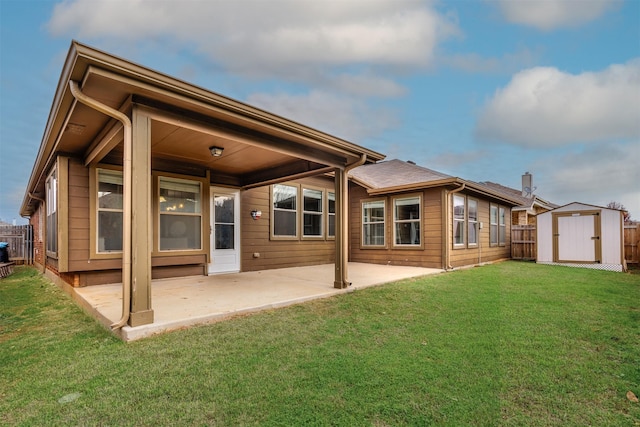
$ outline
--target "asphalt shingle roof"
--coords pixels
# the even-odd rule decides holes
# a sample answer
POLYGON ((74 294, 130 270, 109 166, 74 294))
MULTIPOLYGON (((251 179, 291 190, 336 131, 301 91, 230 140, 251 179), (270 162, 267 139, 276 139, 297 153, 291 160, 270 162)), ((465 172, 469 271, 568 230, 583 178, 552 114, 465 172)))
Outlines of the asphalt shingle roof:
POLYGON ((350 172, 350 176, 371 188, 375 189, 395 187, 405 185, 419 183, 427 183, 447 179, 452 179, 454 177, 411 163, 396 159, 386 161, 360 166, 354 169, 350 172))

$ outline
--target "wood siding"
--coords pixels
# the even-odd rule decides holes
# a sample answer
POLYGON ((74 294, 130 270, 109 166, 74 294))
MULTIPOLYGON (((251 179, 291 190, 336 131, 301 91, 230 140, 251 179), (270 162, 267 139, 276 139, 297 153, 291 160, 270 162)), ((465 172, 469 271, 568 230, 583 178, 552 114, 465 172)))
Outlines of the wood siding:
MULTIPOLYGON (((496 203, 492 203, 505 209, 505 245, 490 245, 490 201, 482 199, 473 194, 467 194, 466 192, 456 193, 467 196, 478 201, 478 221, 483 224, 483 228, 479 230, 479 244, 474 247, 466 247, 462 248, 454 247, 450 242, 450 255, 449 259, 451 267, 460 267, 511 258, 511 220, 512 216, 510 207, 496 203)), ((452 221, 449 219, 448 231, 451 243, 453 241, 453 237, 452 221)))
POLYGON ((442 189, 427 189, 421 192, 412 192, 407 195, 422 194, 422 202, 421 240, 424 248, 393 248, 393 199, 401 195, 370 197, 364 188, 352 183, 349 190, 350 194, 349 229, 350 237, 350 261, 366 263, 443 268, 442 251, 442 189), (385 200, 385 248, 363 248, 361 244, 362 234, 362 219, 361 204, 363 200, 385 200))
MULTIPOLYGON (((84 166, 80 159, 73 159, 69 160, 68 211, 68 248, 58 248, 68 251, 68 274, 60 275, 64 280, 76 286, 84 286, 109 283, 120 282, 122 261, 120 257, 108 259, 92 259, 90 253, 90 217, 91 213, 90 204, 89 179, 90 169, 84 166)), ((196 255, 170 256, 152 256, 152 279, 205 274, 206 262, 206 255, 196 255)), ((208 224, 208 217, 203 221, 208 224)))
MULTIPOLYGON (((499 205, 505 208, 505 245, 489 245, 490 231, 489 211, 490 201, 469 193, 470 198, 478 201, 478 221, 483 223, 483 228, 479 230, 479 244, 453 248, 452 218, 444 218, 443 200, 444 200, 443 188, 426 189, 421 192, 423 203, 422 211, 423 215, 421 224, 424 249, 408 249, 393 247, 393 199, 404 195, 399 194, 370 197, 364 188, 352 183, 350 187, 350 242, 351 248, 350 261, 368 263, 427 267, 432 268, 446 268, 446 261, 443 257, 443 246, 448 240, 449 262, 451 267, 461 267, 510 258, 511 210, 509 206, 499 205), (385 215, 385 248, 363 248, 361 244, 362 234, 362 215, 361 204, 363 200, 384 200, 386 208, 385 215), (444 228, 448 236, 443 235, 444 228)), ((460 195, 468 196, 464 191, 460 195)), ((405 195, 417 194, 412 192, 405 195)))
MULTIPOLYGON (((271 211, 270 206, 270 186, 261 187, 244 191, 241 194, 241 271, 249 271, 333 263, 335 258, 335 239, 326 237, 326 203, 327 191, 334 192, 334 179, 319 177, 313 177, 289 182, 285 184, 299 184, 303 187, 318 188, 324 189, 325 206, 323 210, 323 221, 325 221, 325 237, 321 239, 307 240, 300 237, 294 240, 275 240, 270 237, 271 211), (262 214, 261 219, 253 220, 251 216, 251 210, 260 210, 262 214)), ((298 215, 302 214, 300 209, 298 215)))

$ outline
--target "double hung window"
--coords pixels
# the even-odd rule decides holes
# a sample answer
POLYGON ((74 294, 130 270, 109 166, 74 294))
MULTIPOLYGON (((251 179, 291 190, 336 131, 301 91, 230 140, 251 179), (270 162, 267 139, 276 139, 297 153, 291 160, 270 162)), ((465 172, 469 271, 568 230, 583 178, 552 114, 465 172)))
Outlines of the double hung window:
POLYGON ((466 216, 465 207, 465 196, 453 195, 453 240, 454 246, 463 246, 465 243, 465 220, 466 216))
POLYGON ((108 169, 97 169, 97 176, 97 249, 97 253, 118 252, 122 251, 123 225, 123 177, 122 172, 108 169))
POLYGON ((303 237, 323 237, 323 193, 321 190, 305 189, 303 191, 303 237))
POLYGON ((411 198, 394 199, 394 244, 397 246, 419 246, 421 243, 421 237, 420 216, 421 208, 420 197, 409 197, 411 198))
POLYGON ((202 222, 201 183, 182 179, 159 177, 159 247, 160 251, 179 250, 202 250, 202 222))
POLYGON ((467 219, 468 241, 468 246, 474 246, 478 244, 478 204, 477 200, 471 199, 467 199, 467 219))
POLYGON ((272 186, 273 220, 273 235, 277 237, 297 237, 297 187, 288 185, 278 184, 272 186))
POLYGON ((54 168, 46 179, 46 248, 46 252, 51 255, 57 255, 58 247, 58 231, 57 212, 58 190, 58 180, 57 167, 54 168))
POLYGON ((380 200, 376 201, 368 201, 362 203, 362 225, 363 229, 362 234, 362 242, 363 246, 384 246, 385 244, 384 234, 385 230, 385 204, 384 200, 380 200))
POLYGON ((335 227, 336 213, 335 192, 328 192, 327 195, 328 202, 327 206, 328 212, 328 220, 327 237, 335 237, 335 227))

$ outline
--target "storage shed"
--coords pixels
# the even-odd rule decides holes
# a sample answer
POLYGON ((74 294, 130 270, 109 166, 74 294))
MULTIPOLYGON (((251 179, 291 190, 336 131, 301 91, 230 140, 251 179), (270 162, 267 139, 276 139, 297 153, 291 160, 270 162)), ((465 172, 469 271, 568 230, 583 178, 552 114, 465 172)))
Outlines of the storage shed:
POLYGON ((627 268, 624 261, 623 220, 623 213, 618 210, 574 202, 541 214, 537 215, 537 263, 554 264, 599 269, 622 272, 627 268))

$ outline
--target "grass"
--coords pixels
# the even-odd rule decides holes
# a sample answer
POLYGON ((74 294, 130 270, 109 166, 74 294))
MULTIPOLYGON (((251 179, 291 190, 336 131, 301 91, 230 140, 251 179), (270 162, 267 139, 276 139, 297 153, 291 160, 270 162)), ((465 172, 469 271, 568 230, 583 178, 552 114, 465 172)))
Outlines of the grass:
POLYGON ((640 276, 626 274, 513 262, 508 262, 395 283, 300 305, 261 313, 126 344, 116 339, 81 311, 60 291, 30 268, 21 268, 0 283, 0 424, 13 425, 419 425, 640 426, 640 404, 626 399, 628 390, 640 396, 640 276))

